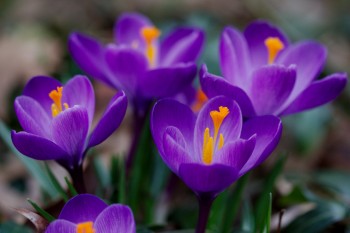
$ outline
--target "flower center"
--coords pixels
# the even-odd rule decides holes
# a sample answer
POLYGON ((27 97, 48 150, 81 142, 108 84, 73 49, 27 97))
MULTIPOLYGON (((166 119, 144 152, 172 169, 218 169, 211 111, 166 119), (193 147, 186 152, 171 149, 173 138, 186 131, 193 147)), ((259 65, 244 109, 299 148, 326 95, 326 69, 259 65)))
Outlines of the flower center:
POLYGON ((146 51, 145 51, 147 59, 148 59, 150 66, 154 66, 155 64, 156 52, 157 54, 157 47, 152 43, 160 36, 161 32, 158 28, 152 26, 150 27, 143 27, 141 30, 141 35, 145 41, 146 45, 146 51))
POLYGON ((203 137, 203 150, 202 159, 204 163, 208 165, 212 163, 215 148, 216 143, 219 151, 223 146, 224 144, 224 137, 220 132, 219 139, 218 145, 217 143, 217 139, 221 125, 223 121, 229 113, 229 109, 226 107, 220 106, 218 111, 214 110, 210 112, 210 115, 212 119, 214 127, 214 137, 210 136, 210 131, 208 127, 205 130, 203 137))
MULTIPOLYGON (((60 113, 63 111, 61 100, 62 98, 63 87, 61 86, 62 87, 57 87, 57 89, 56 90, 52 90, 49 94, 49 97, 52 99, 53 103, 51 106, 51 108, 52 116, 55 117, 60 113)), ((67 103, 64 103, 63 105, 65 109, 68 109, 69 107, 67 103)))
POLYGON ((268 37, 265 41, 265 46, 267 47, 268 53, 268 64, 272 64, 274 61, 279 52, 284 49, 284 45, 282 41, 277 37, 268 37))
POLYGON ((95 230, 93 228, 93 222, 89 221, 90 222, 85 222, 77 224, 76 231, 76 233, 95 233, 95 230))

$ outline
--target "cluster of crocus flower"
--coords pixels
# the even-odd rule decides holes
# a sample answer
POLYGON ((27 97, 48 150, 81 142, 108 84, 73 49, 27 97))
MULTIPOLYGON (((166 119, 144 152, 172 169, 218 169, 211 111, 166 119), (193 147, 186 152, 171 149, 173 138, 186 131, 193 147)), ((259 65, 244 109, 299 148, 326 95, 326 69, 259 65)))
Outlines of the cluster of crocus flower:
MULTIPOLYGON (((172 98, 161 99, 155 104, 151 113, 151 131, 156 145, 164 162, 197 195, 200 205, 200 213, 196 233, 204 233, 211 204, 217 195, 246 173, 260 164, 270 155, 277 145, 281 136, 282 124, 278 116, 290 114, 316 107, 332 100, 339 95, 346 83, 346 75, 342 73, 333 74, 321 80, 315 80, 326 60, 326 49, 317 42, 308 41, 290 45, 285 35, 277 28, 266 22, 258 21, 248 26, 243 34, 229 26, 223 31, 220 41, 220 65, 224 78, 209 73, 204 64, 200 72, 200 81, 203 92, 200 104, 195 105, 195 114, 189 106, 172 98)), ((197 73, 196 61, 203 47, 204 33, 198 28, 178 28, 159 42, 161 32, 146 17, 135 13, 128 13, 121 16, 116 24, 114 32, 115 43, 105 46, 93 38, 77 33, 70 34, 69 49, 75 61, 89 75, 118 90, 95 128, 91 130, 95 101, 94 92, 90 81, 84 76, 75 76, 65 85, 52 78, 42 76, 31 79, 24 89, 23 95, 15 99, 15 110, 24 132, 12 132, 13 143, 18 150, 29 157, 40 160, 55 160, 68 170, 77 186, 81 180, 83 159, 88 149, 101 143, 118 128, 126 112, 128 96, 134 106, 135 113, 143 115, 154 99, 174 96, 179 93, 186 93, 197 73)), ((76 232, 80 233, 117 232, 135 232, 135 224, 129 207, 118 205, 109 206, 95 196, 85 194, 75 197, 66 204, 57 220, 50 224, 45 232, 76 232)), ((80 192, 86 191, 81 187, 80 192)))

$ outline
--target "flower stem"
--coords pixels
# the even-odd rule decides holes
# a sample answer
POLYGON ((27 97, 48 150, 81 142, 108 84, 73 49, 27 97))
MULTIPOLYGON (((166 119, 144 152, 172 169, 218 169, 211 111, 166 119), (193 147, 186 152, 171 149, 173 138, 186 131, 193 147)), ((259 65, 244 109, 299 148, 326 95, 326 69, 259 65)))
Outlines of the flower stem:
POLYGON ((128 169, 129 171, 132 166, 137 149, 141 136, 142 130, 145 124, 148 114, 151 104, 150 102, 145 109, 147 109, 142 111, 141 111, 136 108, 134 109, 133 120, 133 137, 132 141, 127 158, 126 163, 127 171, 128 169))
POLYGON ((70 170, 69 171, 70 174, 73 182, 73 184, 76 190, 79 194, 86 193, 87 193, 85 184, 83 174, 83 170, 82 165, 79 166, 74 168, 70 170))
POLYGON ((196 233, 205 233, 206 227, 208 220, 211 208, 214 198, 210 195, 209 196, 205 195, 198 195, 199 209, 199 214, 196 229, 196 233))

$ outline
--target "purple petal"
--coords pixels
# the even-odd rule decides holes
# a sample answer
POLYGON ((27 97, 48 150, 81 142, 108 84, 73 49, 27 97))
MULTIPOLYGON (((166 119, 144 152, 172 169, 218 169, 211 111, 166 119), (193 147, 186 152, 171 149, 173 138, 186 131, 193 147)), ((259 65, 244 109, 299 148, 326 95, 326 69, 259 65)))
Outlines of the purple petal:
POLYGON ((254 150, 252 154, 249 158, 247 162, 239 172, 240 176, 257 166, 265 160, 272 152, 277 146, 281 136, 282 130, 282 123, 280 119, 276 117, 271 115, 255 117, 246 121, 243 125, 242 134, 242 138, 247 139, 251 137, 252 135, 256 135, 256 144, 254 150))
POLYGON ((127 107, 127 98, 124 92, 120 91, 113 97, 104 113, 94 130, 91 134, 89 141, 88 147, 92 147, 99 144, 105 140, 118 128, 122 121, 125 115, 127 107))
POLYGON ((219 111, 220 106, 226 107, 229 109, 229 113, 223 121, 221 126, 219 130, 219 136, 222 132, 226 143, 233 141, 238 139, 241 133, 242 125, 242 117, 241 112, 237 103, 230 99, 226 97, 222 96, 218 96, 211 99, 204 105, 200 111, 195 125, 194 138, 194 143, 195 155, 202 156, 203 141, 205 129, 208 127, 209 128, 209 132, 212 137, 214 136, 214 128, 213 121, 210 115, 210 111, 219 111))
POLYGON ((59 81, 53 78, 44 76, 36 76, 29 80, 29 81, 26 85, 23 91, 23 95, 28 96, 32 98, 42 105, 43 108, 48 115, 51 116, 51 106, 53 102, 51 98, 49 97, 49 93, 53 90, 55 90, 62 85, 59 81))
POLYGON ((335 99, 341 92, 345 88, 347 81, 347 75, 344 73, 338 73, 327 76, 326 78, 314 82, 301 93, 280 115, 285 115, 303 111, 309 109, 325 104, 335 99))
POLYGON ((69 80, 64 87, 63 92, 62 103, 66 103, 71 107, 75 106, 76 105, 84 107, 87 111, 88 112, 89 120, 90 125, 91 125, 93 118, 94 114, 95 102, 95 97, 93 88, 90 81, 89 80, 86 76, 81 75, 77 75, 75 76, 69 80))
POLYGON ((179 171, 179 175, 181 179, 185 182, 188 187, 198 194, 206 193, 210 193, 214 196, 222 191, 233 183, 238 177, 237 170, 229 166, 218 164, 214 164, 209 166, 198 164, 191 163, 187 164, 181 164, 179 171))
POLYGON ((109 67, 115 79, 120 83, 120 87, 124 90, 129 94, 136 95, 138 90, 139 83, 145 72, 147 70, 148 62, 143 54, 133 49, 125 47, 108 46, 106 52, 106 60, 109 67))
POLYGON ((164 99, 158 101, 154 106, 151 115, 151 130, 153 137, 155 143, 160 153, 164 155, 163 140, 163 136, 166 130, 170 125, 178 129, 181 133, 186 141, 187 145, 192 145, 193 141, 193 136, 195 121, 195 115, 188 106, 180 103, 180 102, 170 99, 164 99))
POLYGON ((275 26, 265 21, 260 20, 252 23, 245 29, 244 34, 247 41, 250 52, 250 55, 253 67, 257 68, 264 65, 268 65, 268 53, 267 49, 265 45, 265 40, 269 37, 276 37, 280 39, 284 45, 285 49, 288 45, 288 40, 286 36, 275 26))
POLYGON ((189 163, 193 162, 193 157, 192 159, 191 155, 193 152, 192 148, 189 148, 186 144, 184 136, 181 133, 178 128, 177 128, 173 126, 168 126, 165 131, 163 138, 163 143, 164 153, 160 154, 163 160, 167 165, 174 173, 178 174, 179 166, 183 163, 189 163))
POLYGON ((51 138, 51 120, 45 111, 39 103, 30 97, 26 96, 20 96, 15 99, 14 105, 16 114, 21 125, 24 130, 29 133, 37 135, 42 137, 51 138))
POLYGON ((95 222, 98 216, 104 209, 108 207, 106 203, 99 198, 93 195, 89 194, 82 194, 75 196, 66 203, 61 212, 58 218, 66 220, 77 224, 90 221, 95 222))
POLYGON ((70 156, 59 146, 53 142, 45 138, 25 132, 21 132, 17 133, 14 131, 12 131, 11 134, 12 141, 17 150, 23 154, 31 158, 38 160, 69 160, 70 156))
POLYGON ((45 233, 57 233, 61 232, 68 233, 75 233, 77 232, 76 228, 77 228, 76 224, 73 223, 69 221, 63 220, 58 219, 49 224, 49 225, 45 231, 45 233))
POLYGON ((150 70, 141 78, 139 86, 141 90, 141 94, 146 97, 153 98, 157 98, 168 97, 174 95, 178 93, 191 84, 194 79, 196 75, 197 69, 194 63, 182 63, 175 66, 150 70))
POLYGON ((168 35, 161 44, 160 49, 160 66, 169 66, 178 63, 195 62, 199 55, 202 49, 204 42, 204 33, 202 30, 194 28, 178 28, 168 35))
POLYGON ((68 43, 68 47, 71 54, 73 58, 80 68, 84 71, 89 75, 113 87, 119 85, 115 81, 108 78, 108 73, 106 64, 105 59, 105 49, 103 45, 98 41, 91 37, 78 33, 72 33, 69 37, 68 43))
POLYGON ((297 68, 297 77, 296 81, 295 86, 288 100, 288 105, 317 77, 320 73, 325 63, 327 55, 327 51, 325 47, 317 42, 309 41, 304 41, 289 47, 281 55, 277 60, 276 63, 285 64, 283 65, 288 66, 291 64, 295 64, 297 68))
POLYGON ((136 231, 135 221, 132 212, 130 208, 124 205, 119 204, 115 204, 106 208, 97 218, 95 222, 94 227, 97 233, 111 232, 116 233, 135 233, 136 231))
POLYGON ((196 88, 192 85, 189 85, 186 87, 180 92, 173 96, 173 100, 174 99, 184 104, 191 106, 194 102, 196 99, 197 92, 196 88))
POLYGON ((86 109, 78 106, 73 107, 65 110, 59 114, 55 117, 52 123, 53 137, 53 141, 65 150, 71 156, 75 163, 80 163, 81 156, 84 150, 84 146, 88 131, 89 127, 88 115, 86 109))
POLYGON ((231 27, 226 27, 223 32, 221 36, 220 43, 220 65, 223 76, 233 85, 246 89, 248 86, 250 81, 249 79, 251 71, 250 70, 250 61, 249 52, 246 40, 240 32, 235 29, 231 27))
POLYGON ((252 78, 252 85, 250 91, 250 96, 257 114, 262 115, 272 114, 276 115, 287 99, 293 89, 296 77, 296 73, 295 66, 287 67, 289 68, 279 65, 270 65, 268 66, 264 66, 255 71, 252 78))
POLYGON ((214 155, 214 162, 212 163, 218 163, 224 165, 230 166, 234 168, 238 171, 242 168, 247 161, 251 155, 254 149, 256 142, 256 137, 254 134, 252 137, 247 140, 242 139, 236 140, 238 141, 231 142, 226 145, 214 155))
POLYGON ((114 32, 115 40, 116 44, 123 45, 133 46, 136 42, 138 48, 139 48, 142 52, 145 47, 145 42, 140 32, 142 28, 148 26, 152 26, 152 24, 148 18, 143 15, 136 13, 123 13, 119 18, 116 24, 115 25, 114 32))
POLYGON ((236 101, 239 105, 242 111, 243 115, 248 117, 257 115, 256 114, 251 101, 245 91, 238 87, 234 86, 227 82, 224 78, 208 73, 205 65, 203 65, 201 69, 200 81, 203 92, 210 98, 215 97, 213 96, 223 95, 232 99, 236 101))

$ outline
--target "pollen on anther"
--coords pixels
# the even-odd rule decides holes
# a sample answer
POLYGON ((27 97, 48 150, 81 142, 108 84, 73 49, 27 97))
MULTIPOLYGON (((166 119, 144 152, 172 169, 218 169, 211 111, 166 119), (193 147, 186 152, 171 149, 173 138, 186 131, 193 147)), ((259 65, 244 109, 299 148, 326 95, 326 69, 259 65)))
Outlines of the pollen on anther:
POLYGON ((154 27, 143 27, 141 30, 141 34, 144 39, 147 45, 151 43, 160 36, 161 32, 158 28, 154 27))
POLYGON ((268 51, 268 64, 272 64, 275 60, 275 59, 280 51, 284 49, 284 45, 282 41, 277 37, 268 37, 265 41, 265 45, 268 51))

